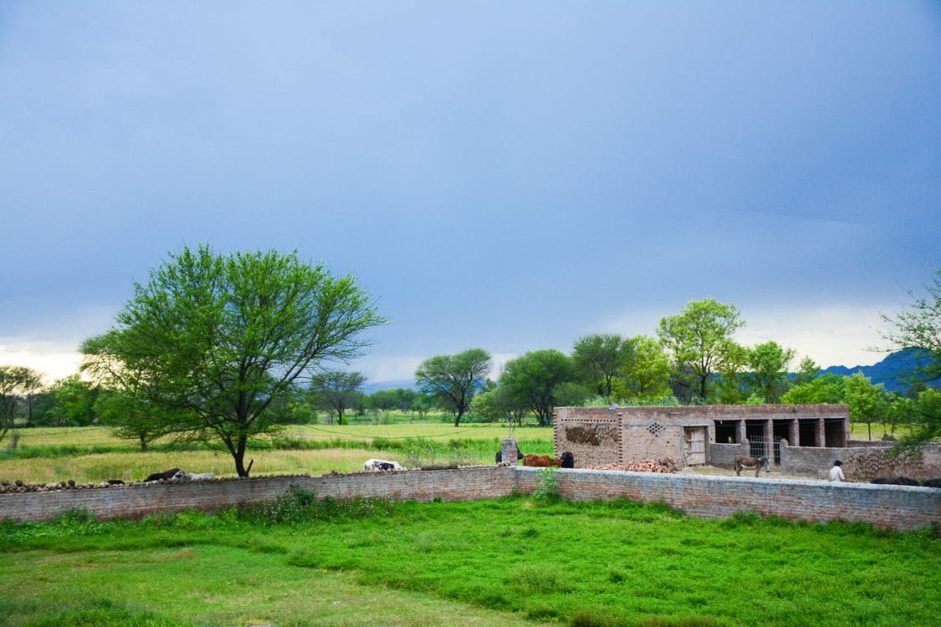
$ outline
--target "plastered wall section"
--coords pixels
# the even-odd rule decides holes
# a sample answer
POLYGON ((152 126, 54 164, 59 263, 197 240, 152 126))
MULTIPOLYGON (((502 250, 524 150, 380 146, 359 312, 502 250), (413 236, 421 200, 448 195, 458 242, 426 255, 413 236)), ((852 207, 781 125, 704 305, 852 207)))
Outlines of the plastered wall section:
POLYGON ((826 448, 781 446, 781 471, 790 474, 803 474, 820 478, 826 477, 835 460, 841 460, 844 473, 849 480, 867 481, 880 477, 893 478, 903 476, 922 481, 927 479, 941 478, 941 445, 922 446, 919 454, 908 453, 897 456, 891 455, 891 446, 872 447, 826 448))
MULTIPOLYGON (((765 516, 773 515, 793 520, 868 522, 879 527, 905 531, 941 524, 941 490, 931 488, 773 479, 698 476, 588 470, 560 470, 556 476, 561 493, 566 499, 579 500, 624 498, 645 502, 662 502, 694 516, 705 518, 723 518, 739 512, 752 512, 765 516)), ((518 468, 519 489, 525 492, 534 489, 539 479, 539 473, 533 469, 518 468)))

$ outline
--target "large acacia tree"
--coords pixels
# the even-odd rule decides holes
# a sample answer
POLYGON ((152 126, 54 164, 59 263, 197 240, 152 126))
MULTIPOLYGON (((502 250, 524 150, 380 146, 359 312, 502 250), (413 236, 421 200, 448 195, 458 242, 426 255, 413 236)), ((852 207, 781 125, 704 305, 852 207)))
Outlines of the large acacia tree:
POLYGON ((416 371, 416 380, 424 393, 436 399, 455 415, 454 426, 458 427, 464 414, 469 410, 474 396, 479 389, 483 387, 487 375, 492 367, 491 355, 483 349, 475 348, 453 355, 440 355, 429 358, 420 364, 416 371))
POLYGON ((128 387, 161 409, 167 431, 221 441, 232 456, 239 476, 249 476, 244 462, 249 437, 276 429, 275 413, 267 411, 273 402, 287 394, 299 379, 308 377, 325 361, 345 362, 360 354, 367 344, 360 333, 384 321, 351 276, 334 277, 320 265, 305 264, 295 253, 261 252, 215 254, 205 245, 194 250, 187 247, 151 272, 148 283, 135 286, 135 295, 117 315, 114 329, 83 344, 87 371, 128 387))

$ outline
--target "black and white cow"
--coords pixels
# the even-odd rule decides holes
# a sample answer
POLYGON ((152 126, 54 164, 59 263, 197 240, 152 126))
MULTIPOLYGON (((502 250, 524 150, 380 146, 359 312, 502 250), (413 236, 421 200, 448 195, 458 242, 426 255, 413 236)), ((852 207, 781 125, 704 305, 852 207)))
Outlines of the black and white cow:
POLYGON ((154 473, 148 476, 144 481, 147 482, 165 480, 172 480, 179 481, 185 479, 185 475, 179 468, 173 468, 163 472, 154 473))
POLYGON ((396 471, 403 470, 402 466, 396 462, 377 459, 368 459, 363 466, 365 471, 375 472, 380 471, 396 471))

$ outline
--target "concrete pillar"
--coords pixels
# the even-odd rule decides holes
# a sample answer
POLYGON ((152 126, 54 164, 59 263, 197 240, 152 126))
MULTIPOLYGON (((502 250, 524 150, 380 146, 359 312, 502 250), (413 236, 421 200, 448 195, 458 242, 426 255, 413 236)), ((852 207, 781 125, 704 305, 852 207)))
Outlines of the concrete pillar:
POLYGON ((744 420, 737 421, 737 443, 743 443, 746 439, 746 424, 744 420))
POLYGON ((817 447, 826 447, 825 426, 825 421, 821 418, 817 420, 817 447))
POLYGON ((851 431, 851 427, 850 423, 848 419, 843 419, 844 433, 844 447, 850 447, 851 431))
POLYGON ((503 439, 501 443, 501 458, 503 462, 507 462, 515 464, 518 460, 517 456, 518 450, 517 440, 513 439, 503 439))
POLYGON ((797 419, 793 419, 789 425, 789 435, 788 439, 791 446, 800 446, 799 429, 799 424, 797 419))
POLYGON ((774 438, 773 421, 769 418, 764 425, 764 436, 766 444, 765 452, 764 454, 770 458, 773 464, 773 444, 774 438))

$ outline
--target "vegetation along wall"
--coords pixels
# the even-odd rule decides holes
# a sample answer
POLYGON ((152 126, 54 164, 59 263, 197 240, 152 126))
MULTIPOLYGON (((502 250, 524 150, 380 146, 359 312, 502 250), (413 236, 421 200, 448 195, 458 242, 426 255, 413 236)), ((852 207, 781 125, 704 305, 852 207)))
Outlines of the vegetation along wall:
MULTIPOLYGON (((293 485, 316 491, 319 497, 375 497, 402 500, 470 500, 502 497, 517 491, 532 492, 544 478, 539 470, 519 467, 477 467, 458 469, 331 475, 316 477, 297 476, 155 484, 9 494, 0 494, 0 518, 19 521, 48 519, 74 508, 85 508, 100 518, 135 517, 150 513, 191 508, 208 509, 273 500, 293 485)), ((726 477, 602 471, 573 469, 557 471, 554 476, 563 497, 574 500, 625 498, 646 502, 659 501, 699 517, 725 517, 740 511, 815 521, 840 520, 868 522, 880 527, 906 530, 941 524, 941 490, 917 487, 726 477)))

